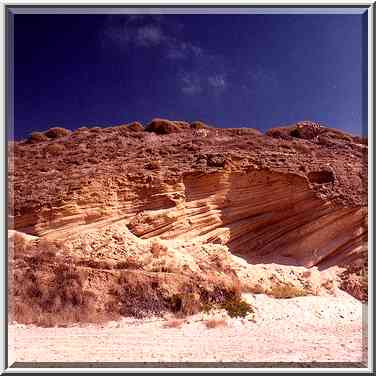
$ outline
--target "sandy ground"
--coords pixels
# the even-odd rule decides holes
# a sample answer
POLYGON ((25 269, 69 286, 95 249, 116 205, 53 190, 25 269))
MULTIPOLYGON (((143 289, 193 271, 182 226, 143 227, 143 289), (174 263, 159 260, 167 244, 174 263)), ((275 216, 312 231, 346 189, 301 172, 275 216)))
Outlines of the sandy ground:
POLYGON ((151 318, 146 320, 126 319, 101 325, 74 326, 67 328, 43 328, 14 324, 9 326, 9 352, 10 360, 22 362, 193 362, 364 362, 367 356, 366 319, 366 306, 343 292, 339 292, 337 296, 319 297, 302 297, 291 299, 273 299, 263 295, 247 295, 246 299, 253 303, 257 309, 254 322, 249 319, 230 319, 225 312, 218 311, 207 314, 199 314, 188 318, 181 328, 165 328, 169 318, 151 318), (204 323, 210 318, 226 320, 226 325, 209 330, 204 323))

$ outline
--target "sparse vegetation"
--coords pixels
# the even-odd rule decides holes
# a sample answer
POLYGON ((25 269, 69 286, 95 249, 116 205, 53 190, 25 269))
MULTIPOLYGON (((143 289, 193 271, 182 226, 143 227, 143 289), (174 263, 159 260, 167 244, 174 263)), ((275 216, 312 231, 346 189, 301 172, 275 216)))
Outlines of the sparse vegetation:
POLYGON ((186 321, 185 319, 173 319, 169 320, 165 323, 164 323, 163 327, 166 328, 173 328, 180 329, 186 321))
POLYGON ((227 322, 223 319, 212 319, 205 321, 205 325, 208 329, 212 329, 216 328, 223 327, 227 326, 227 322))
POLYGON ((232 317, 243 317, 243 318, 250 314, 254 314, 254 309, 252 305, 243 300, 239 297, 233 297, 226 300, 226 301, 221 304, 221 308, 225 309, 229 316, 232 317))
POLYGON ((282 139, 287 140, 291 139, 292 136, 289 134, 289 130, 285 128, 270 128, 266 133, 267 136, 278 139, 282 139))
POLYGON ((203 300, 201 306, 201 310, 206 313, 208 313, 215 309, 224 309, 230 317, 246 317, 255 313, 254 308, 251 304, 242 299, 241 294, 241 288, 239 279, 234 275, 232 277, 232 283, 230 288, 224 291, 217 290, 213 291, 212 295, 203 300))
POLYGON ((280 284, 276 285, 273 285, 266 293, 269 295, 279 299, 290 298, 299 297, 309 295, 307 291, 302 287, 300 288, 290 284, 280 284))
POLYGON ((17 271, 14 276, 13 286, 13 297, 11 300, 11 319, 28 324, 32 323, 42 326, 50 326, 73 323, 74 322, 84 322, 98 320, 95 310, 95 294, 89 290, 84 289, 84 282, 86 277, 83 271, 78 269, 70 264, 59 263, 54 270, 51 279, 47 281, 42 279, 38 267, 38 261, 21 273, 17 271))
POLYGON ((208 313, 213 310, 217 308, 218 307, 214 304, 210 302, 206 302, 202 304, 201 309, 204 313, 208 313))
POLYGON ((294 129, 290 131, 290 135, 293 137, 297 138, 301 138, 301 132, 299 128, 294 128, 294 129))
POLYGON ((44 133, 48 138, 52 139, 55 139, 67 136, 72 133, 70 130, 60 127, 54 127, 49 129, 44 133))
POLYGON ((165 120, 167 119, 154 119, 146 126, 145 130, 149 132, 153 132, 161 135, 175 133, 179 132, 184 129, 189 129, 189 124, 184 122, 165 120))
MULTIPOLYGON (((142 125, 138 124, 108 128, 83 128, 65 139, 60 139, 71 132, 49 129, 51 138, 40 132, 35 137, 38 142, 15 142, 12 168, 9 173, 11 197, 14 202, 11 215, 17 228, 40 234, 54 232, 56 224, 62 234, 82 230, 78 225, 88 225, 87 237, 80 235, 75 238, 80 247, 65 237, 69 248, 31 240, 32 246, 23 238, 15 239, 13 262, 15 273, 13 311, 20 322, 54 325, 80 321, 97 320, 99 310, 106 317, 133 316, 140 317, 172 310, 177 316, 186 316, 201 311, 208 312, 214 309, 225 309, 231 317, 243 317, 254 312, 252 305, 242 300, 239 279, 231 280, 232 264, 219 246, 213 252, 190 245, 185 253, 167 241, 154 239, 155 233, 168 240, 177 234, 181 238, 200 233, 217 243, 232 242, 242 244, 242 237, 250 221, 255 221, 255 241, 263 242, 263 234, 277 235, 267 227, 259 230, 257 210, 247 218, 246 196, 242 197, 250 185, 256 185, 265 178, 275 198, 285 208, 284 185, 277 184, 278 176, 286 180, 297 172, 317 183, 332 183, 334 174, 321 173, 322 166, 331 163, 339 184, 322 186, 324 193, 340 193, 338 200, 354 207, 362 200, 361 185, 355 193, 351 190, 362 175, 361 159, 356 154, 368 151, 366 146, 355 143, 348 147, 349 137, 333 136, 330 147, 315 144, 307 139, 292 139, 289 128, 270 130, 271 137, 260 136, 258 131, 247 129, 206 129, 206 124, 193 126, 183 122, 169 122, 156 132, 143 132, 142 125), (118 237, 102 233, 102 226, 114 227, 119 218, 122 228, 133 233, 132 238, 122 231, 118 237), (224 219, 229 233, 217 231, 217 227, 224 219), (224 174, 219 170, 225 166, 231 167, 232 173, 224 174), (151 160, 147 167, 159 173, 144 172, 145 162, 151 160), (227 190, 235 190, 238 198, 233 199, 227 190), (68 265, 68 270, 59 270, 58 265, 68 265), (133 238, 141 243, 133 247, 133 238), (213 173, 208 180, 200 177, 213 173), (185 200, 189 204, 184 208, 181 202, 185 200), (283 175, 275 169, 283 167, 283 175), (308 174, 316 169, 320 173, 308 174), (237 222, 232 226, 234 216, 237 222)), ((252 291, 266 293, 281 298, 306 295, 307 287, 275 286, 267 292, 268 284, 261 281, 252 291)), ((363 299, 367 291, 367 271, 348 279, 341 287, 363 299)), ((296 192, 286 189, 300 205, 310 195, 304 184, 296 192)), ((255 195, 263 199, 262 187, 255 195)))
POLYGON ((195 121, 190 124, 190 127, 193 129, 204 129, 211 128, 208 125, 200 121, 195 121))
POLYGON ((199 312, 201 307, 200 296, 198 293, 193 292, 191 288, 186 287, 184 292, 177 294, 173 295, 169 300, 170 308, 176 315, 184 317, 190 315, 194 314, 199 312))
MULTIPOLYGON (((204 277, 192 275, 190 271, 183 275, 179 274, 179 268, 166 265, 167 269, 150 272, 142 269, 144 265, 152 265, 153 259, 166 261, 167 248, 157 240, 151 244, 149 257, 132 261, 134 257, 130 256, 124 261, 115 262, 104 259, 79 258, 75 256, 68 256, 63 243, 44 239, 27 241, 25 237, 15 232, 10 253, 12 265, 24 266, 28 269, 15 269, 12 284, 12 303, 11 318, 21 323, 32 323, 43 326, 64 325, 76 322, 95 322, 112 319, 122 316, 143 317, 150 315, 159 315, 167 311, 172 312, 178 317, 185 317, 199 312, 209 306, 217 307, 240 294, 240 284, 234 274, 227 281, 208 271, 204 277), (98 290, 91 290, 89 287, 94 275, 98 282, 105 284, 98 290)), ((109 240, 114 238, 109 234, 109 240)))
POLYGON ((144 131, 144 128, 141 123, 137 122, 135 122, 128 124, 127 127, 129 130, 136 132, 140 132, 144 131))
POLYGON ((49 139, 44 133, 40 132, 32 132, 29 138, 29 142, 39 142, 48 141, 49 139))
POLYGON ((108 291, 113 298, 107 306, 109 312, 115 313, 125 316, 130 316, 140 318, 150 315, 160 315, 162 312, 167 311, 168 306, 161 292, 158 288, 158 281, 154 278, 142 272, 122 271, 119 276, 115 285, 108 291))
POLYGON ((253 128, 231 128, 225 130, 225 134, 241 136, 262 136, 262 132, 257 129, 253 128))

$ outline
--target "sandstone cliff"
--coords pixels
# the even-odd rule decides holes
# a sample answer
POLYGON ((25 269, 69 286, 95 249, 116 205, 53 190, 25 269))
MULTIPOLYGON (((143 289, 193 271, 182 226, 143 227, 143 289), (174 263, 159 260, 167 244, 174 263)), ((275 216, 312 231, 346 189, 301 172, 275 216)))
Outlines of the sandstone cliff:
POLYGON ((183 291, 198 302, 217 287, 223 292, 235 288, 237 282, 244 290, 272 292, 274 286, 283 283, 303 289, 308 293, 319 293, 341 283, 340 274, 350 267, 365 268, 367 253, 367 140, 329 128, 317 128, 314 123, 306 122, 268 131, 265 135, 255 129, 212 129, 201 123, 175 122, 155 119, 145 129, 138 123, 107 128, 81 128, 73 132, 57 129, 34 134, 27 140, 9 144, 9 218, 11 246, 15 237, 21 246, 13 245, 11 259, 14 271, 15 301, 26 294, 20 284, 25 278, 38 279, 40 285, 31 300, 38 302, 41 316, 45 311, 51 285, 58 287, 56 268, 65 262, 78 273, 85 270, 84 277, 75 280, 86 298, 94 299, 98 311, 129 311, 129 293, 117 291, 117 299, 109 299, 112 282, 121 289, 130 284, 124 273, 141 283, 137 278, 147 279, 153 302, 174 300, 183 291), (121 307, 107 308, 110 300, 121 307), (123 302, 119 295, 128 297, 123 302), (158 299, 152 294, 161 294, 158 299))

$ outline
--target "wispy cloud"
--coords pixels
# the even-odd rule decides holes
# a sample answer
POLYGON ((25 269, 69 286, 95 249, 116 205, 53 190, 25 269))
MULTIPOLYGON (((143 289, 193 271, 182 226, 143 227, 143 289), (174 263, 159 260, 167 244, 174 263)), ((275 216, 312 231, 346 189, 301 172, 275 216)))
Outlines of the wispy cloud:
POLYGON ((185 72, 180 75, 180 78, 181 90, 184 94, 191 95, 196 95, 201 93, 203 88, 202 87, 202 83, 199 76, 197 74, 190 72, 185 72))
POLYGON ((223 93, 227 86, 226 78, 224 74, 215 74, 207 77, 203 74, 201 74, 194 72, 184 72, 180 74, 180 82, 182 94, 183 93, 187 95, 211 94, 219 94, 223 93))
POLYGON ((279 81, 277 76, 275 72, 261 67, 258 67, 248 73, 244 79, 243 88, 253 93, 258 87, 258 93, 264 92, 269 93, 270 91, 274 91, 278 89, 279 85, 279 81), (262 90, 259 89, 262 88, 262 90))
POLYGON ((199 55, 201 48, 179 38, 176 28, 171 25, 171 22, 167 22, 163 15, 137 15, 115 16, 112 15, 107 17, 104 28, 104 33, 106 37, 115 42, 127 47, 131 44, 137 47, 159 47, 164 49, 166 57, 171 58, 186 58, 191 54, 199 55))
POLYGON ((189 42, 182 42, 172 38, 169 42, 167 53, 167 58, 174 60, 182 60, 194 57, 199 57, 204 55, 204 52, 202 48, 189 42))
POLYGON ((215 74, 217 75, 209 76, 208 79, 208 83, 211 88, 212 86, 212 88, 220 91, 225 89, 226 87, 226 83, 225 76, 222 74, 215 74))
POLYGON ((147 25, 137 29, 135 32, 134 41, 137 45, 146 47, 155 46, 161 45, 167 38, 162 30, 159 26, 153 25, 147 25))
POLYGON ((191 41, 185 39, 181 31, 184 25, 179 24, 174 24, 169 18, 168 23, 164 15, 128 15, 126 16, 108 16, 105 28, 105 36, 120 47, 129 48, 129 47, 140 48, 158 48, 161 52, 161 57, 172 63, 179 62, 179 68, 176 74, 176 82, 181 92, 186 95, 197 95, 205 93, 220 93, 224 92, 227 86, 226 75, 221 65, 222 60, 220 56, 215 56, 207 51, 199 45, 191 41))
POLYGON ((161 15, 136 15, 118 16, 111 15, 106 18, 104 29, 104 35, 107 39, 116 43, 121 47, 128 47, 131 45, 138 47, 152 47, 162 45, 168 38, 161 24, 161 15))

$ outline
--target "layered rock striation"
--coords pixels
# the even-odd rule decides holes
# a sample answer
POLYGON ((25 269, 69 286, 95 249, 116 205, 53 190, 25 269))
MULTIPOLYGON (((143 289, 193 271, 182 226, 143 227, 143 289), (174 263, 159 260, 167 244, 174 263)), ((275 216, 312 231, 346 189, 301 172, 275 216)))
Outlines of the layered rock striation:
MULTIPOLYGON (((177 244, 198 244, 225 248, 226 252, 247 265, 272 264, 326 270, 333 266, 363 265, 367 252, 367 157, 368 147, 365 139, 307 122, 270 130, 265 135, 255 129, 211 129, 201 122, 189 123, 155 119, 145 129, 138 123, 107 128, 81 128, 73 132, 52 130, 9 145, 9 221, 12 230, 49 241, 58 241, 70 244, 88 234, 97 234, 119 226, 140 241, 150 242, 156 239, 177 244)), ((120 262, 112 253, 113 245, 103 245, 100 258, 120 262)), ((71 251, 78 257, 86 257, 85 247, 71 247, 71 251)), ((185 250, 179 247, 178 252, 184 256, 185 250)))

